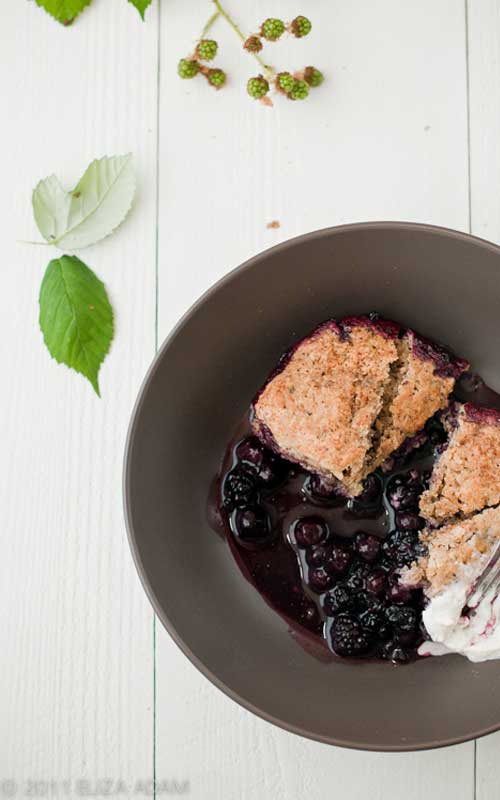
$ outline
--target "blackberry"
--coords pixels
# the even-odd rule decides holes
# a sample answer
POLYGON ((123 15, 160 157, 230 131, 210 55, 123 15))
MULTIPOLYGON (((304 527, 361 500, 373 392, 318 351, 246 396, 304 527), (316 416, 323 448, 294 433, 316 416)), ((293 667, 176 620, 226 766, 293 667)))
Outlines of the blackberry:
POLYGON ((309 89, 306 82, 302 80, 294 80, 292 88, 288 93, 288 97, 292 100, 301 100, 306 99, 309 93, 309 89))
POLYGON ((361 613, 358 618, 361 627, 373 634, 378 634, 384 622, 383 616, 380 612, 370 609, 368 609, 361 613))
POLYGON ((249 95, 255 99, 259 99, 265 96, 269 91, 269 84, 267 80, 261 75, 249 79, 247 83, 247 91, 249 95))
POLYGON ((277 41, 285 31, 285 25, 282 20, 275 18, 268 18, 262 23, 260 31, 261 35, 266 39, 270 41, 277 41))
POLYGON ((404 606, 392 605, 387 608, 385 613, 388 621, 393 627, 400 631, 413 631, 417 627, 418 621, 417 614, 414 609, 409 606, 404 606))
POLYGON ((348 611, 354 607, 354 600, 351 590, 344 583, 337 583, 328 593, 325 597, 323 603, 324 612, 329 616, 333 616, 343 611, 348 611))
POLYGON ((417 533, 413 531, 395 531, 383 543, 381 549, 384 557, 392 566, 400 569, 411 564, 415 559, 415 549, 417 542, 417 533))
POLYGON ((192 79, 198 74, 200 67, 199 63, 196 60, 183 58, 179 61, 178 66, 178 75, 183 79, 192 79))
POLYGON ((228 473, 224 482, 223 490, 224 506, 229 510, 250 505, 256 497, 256 488, 250 477, 240 470, 236 469, 228 473))
POLYGON ((311 66, 307 66, 304 71, 304 79, 308 84, 310 86, 315 88, 319 86, 323 83, 324 79, 323 74, 319 70, 311 66))
POLYGON ((372 593, 365 590, 360 591, 356 592, 355 597, 356 605, 358 609, 363 610, 369 609, 375 611, 381 611, 383 608, 383 603, 372 593))
POLYGON ((276 88, 286 94, 288 94, 293 88, 295 80, 292 75, 288 72, 282 72, 277 75, 276 80, 276 88))
POLYGON ((366 589, 366 582, 370 571, 368 565, 360 563, 355 563, 351 568, 348 578, 346 582, 349 587, 350 588, 355 591, 360 591, 366 589))
POLYGON ((301 38, 309 34, 311 30, 312 25, 309 19, 302 15, 298 15, 292 22, 290 26, 292 32, 297 38, 301 38))
POLYGON ((370 634, 362 629, 358 621, 349 615, 345 614, 341 614, 333 621, 330 634, 332 650, 339 656, 358 656, 366 654, 370 648, 372 640, 370 634))
POLYGON ((253 53, 257 53, 262 50, 263 46, 261 39, 257 35, 252 35, 247 38, 244 43, 243 46, 247 51, 253 53))
POLYGON ((196 49, 196 55, 200 60, 209 61, 213 60, 217 53, 218 45, 215 40, 203 39, 198 42, 196 49))
POLYGON ((208 82, 212 85, 217 89, 219 89, 223 87, 226 81, 226 73, 221 69, 217 68, 208 70, 207 76, 208 82))

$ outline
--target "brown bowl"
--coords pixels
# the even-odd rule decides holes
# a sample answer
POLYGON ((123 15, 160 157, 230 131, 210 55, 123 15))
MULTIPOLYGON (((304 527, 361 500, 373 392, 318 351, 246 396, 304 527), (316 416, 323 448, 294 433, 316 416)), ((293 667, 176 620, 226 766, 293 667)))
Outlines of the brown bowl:
POLYGON ((426 659, 396 668, 386 663, 324 663, 306 652, 289 633, 285 622, 243 578, 225 542, 214 533, 207 522, 207 494, 229 437, 252 397, 284 349, 324 319, 376 310, 444 343, 467 358, 492 387, 500 391, 500 249, 491 244, 454 231, 413 224, 384 222, 343 226, 304 235, 258 255, 215 285, 186 315, 161 348, 143 383, 130 424, 124 467, 125 510, 131 547, 143 585, 161 621, 185 654, 217 686, 242 705, 283 728, 323 742, 372 750, 414 750, 461 742, 500 729, 500 686, 498 662, 474 665, 459 656, 426 659))

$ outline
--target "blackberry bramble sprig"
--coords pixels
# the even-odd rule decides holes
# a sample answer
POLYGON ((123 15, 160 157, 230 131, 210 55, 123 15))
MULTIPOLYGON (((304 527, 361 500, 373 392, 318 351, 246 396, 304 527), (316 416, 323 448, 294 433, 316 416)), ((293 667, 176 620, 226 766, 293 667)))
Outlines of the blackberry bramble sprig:
POLYGON ((192 79, 199 75, 203 76, 212 87, 219 89, 225 85, 227 77, 225 71, 217 67, 208 67, 205 62, 212 62, 216 57, 218 50, 218 43, 215 39, 206 38, 206 35, 219 15, 219 11, 215 11, 209 19, 203 29, 200 37, 196 44, 194 53, 188 57, 180 59, 178 66, 178 74, 181 79, 192 79))
POLYGON ((271 91, 281 94, 292 100, 303 100, 309 96, 309 89, 319 87, 325 78, 317 67, 309 66, 297 72, 279 71, 264 61, 261 55, 265 43, 274 43, 287 34, 299 39, 308 35, 312 27, 311 21, 301 14, 288 23, 276 17, 268 17, 259 25, 257 33, 246 36, 219 0, 212 0, 216 10, 208 20, 196 44, 193 54, 181 59, 178 65, 178 75, 183 79, 192 79, 200 75, 214 88, 219 89, 226 85, 227 76, 224 70, 207 64, 215 59, 218 52, 218 44, 215 39, 207 38, 207 33, 220 17, 225 20, 241 41, 245 51, 254 57, 259 66, 258 74, 249 78, 247 82, 247 92, 250 97, 268 105, 273 105, 269 95, 271 91))

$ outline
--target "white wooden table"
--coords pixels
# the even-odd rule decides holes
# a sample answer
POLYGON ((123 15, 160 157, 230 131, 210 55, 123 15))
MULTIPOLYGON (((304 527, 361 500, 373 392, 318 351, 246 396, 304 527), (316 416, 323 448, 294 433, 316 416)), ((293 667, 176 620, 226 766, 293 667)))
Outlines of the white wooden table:
POLYGON ((278 102, 270 109, 245 97, 244 82, 257 70, 222 20, 213 31, 221 47, 219 62, 232 74, 228 87, 216 94, 200 80, 185 83, 176 78, 176 60, 186 54, 208 14, 208 0, 155 0, 143 25, 126 0, 96 0, 70 29, 61 27, 28 0, 3 0, 0 8, 1 190, 2 247, 0 336, 2 344, 2 388, 0 409, 2 542, 0 582, 0 797, 104 795, 140 796, 151 791, 150 781, 156 775, 158 796, 183 792, 196 800, 407 799, 495 800, 500 797, 500 735, 438 751, 401 755, 368 754, 322 746, 285 733, 239 708, 200 676, 155 621, 131 561, 122 517, 121 466, 127 423, 140 382, 158 344, 192 302, 228 270, 264 248, 305 231, 355 220, 397 219, 436 223, 500 241, 500 1, 488 0, 226 0, 248 31, 271 13, 288 19, 305 12, 316 26, 308 40, 275 45, 268 58, 295 67, 311 62, 323 68, 329 80, 304 103, 278 102), (37 238, 30 206, 30 193, 37 180, 55 171, 70 186, 93 157, 129 151, 135 155, 140 190, 132 215, 118 234, 85 252, 84 259, 106 281, 117 314, 116 340, 102 371, 102 400, 97 399, 87 382, 49 359, 37 327, 38 286, 50 253, 16 240, 37 238), (279 230, 265 227, 279 219, 279 230))

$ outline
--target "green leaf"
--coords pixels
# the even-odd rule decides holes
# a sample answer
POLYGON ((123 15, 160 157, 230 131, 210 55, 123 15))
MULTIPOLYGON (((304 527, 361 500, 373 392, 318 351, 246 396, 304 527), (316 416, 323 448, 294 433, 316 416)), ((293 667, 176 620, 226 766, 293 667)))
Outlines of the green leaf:
POLYGON ((77 250, 95 243, 113 232, 124 219, 130 210, 135 192, 135 179, 131 154, 120 156, 104 157, 91 163, 75 188, 70 192, 66 192, 54 174, 39 182, 33 193, 32 200, 35 220, 40 231, 45 240, 61 249, 77 250))
POLYGON ((144 20, 145 11, 151 3, 151 0, 128 0, 138 11, 142 19, 144 20))
POLYGON ((38 6, 43 8, 58 21, 65 25, 71 24, 76 17, 84 8, 90 4, 91 0, 36 0, 38 6))
POLYGON ((88 378, 96 392, 100 396, 98 380, 99 369, 110 347, 114 332, 113 313, 104 285, 90 268, 75 256, 64 255, 49 262, 41 285, 39 298, 40 314, 39 320, 45 343, 50 353, 57 362, 65 364, 88 378))

